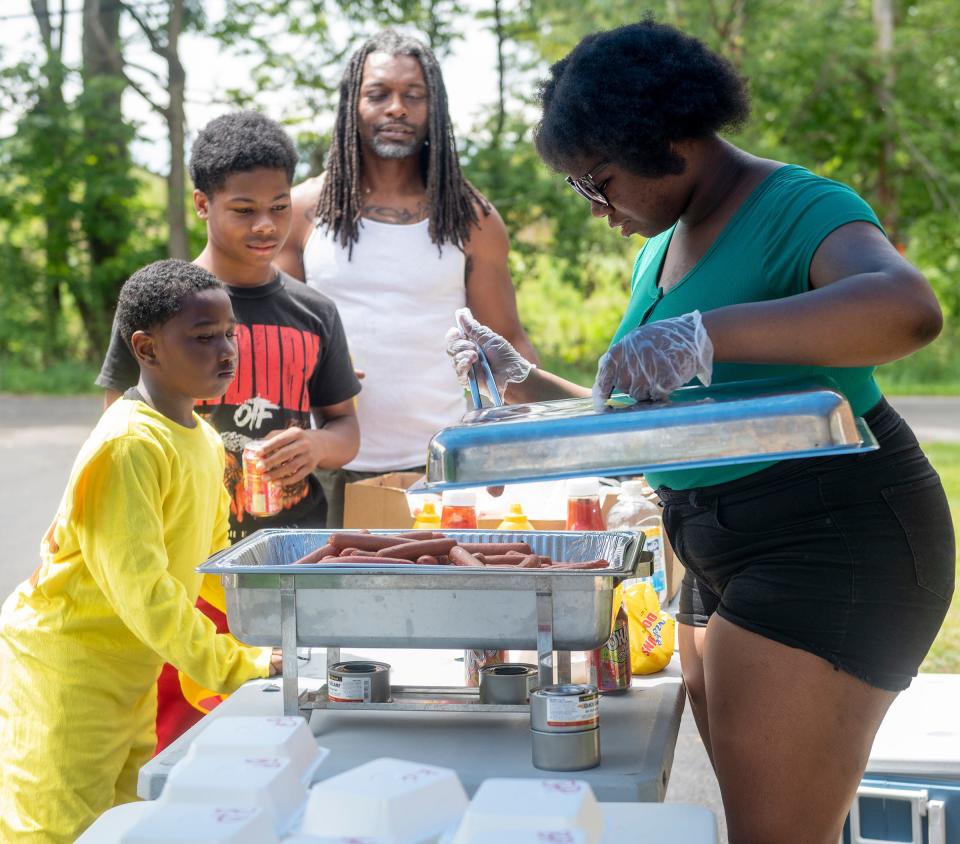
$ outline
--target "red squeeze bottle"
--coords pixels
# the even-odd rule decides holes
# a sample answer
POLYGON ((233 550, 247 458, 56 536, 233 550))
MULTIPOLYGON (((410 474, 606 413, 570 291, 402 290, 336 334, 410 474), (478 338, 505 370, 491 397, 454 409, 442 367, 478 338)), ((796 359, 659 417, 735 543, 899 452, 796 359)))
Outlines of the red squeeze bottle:
POLYGON ((477 518, 475 502, 475 492, 468 490, 451 490, 443 493, 442 500, 441 527, 454 530, 472 530, 477 529, 477 518))
POLYGON ((567 480, 567 493, 568 499, 566 529, 574 531, 604 531, 605 527, 600 507, 599 492, 599 482, 594 478, 584 478, 567 480))

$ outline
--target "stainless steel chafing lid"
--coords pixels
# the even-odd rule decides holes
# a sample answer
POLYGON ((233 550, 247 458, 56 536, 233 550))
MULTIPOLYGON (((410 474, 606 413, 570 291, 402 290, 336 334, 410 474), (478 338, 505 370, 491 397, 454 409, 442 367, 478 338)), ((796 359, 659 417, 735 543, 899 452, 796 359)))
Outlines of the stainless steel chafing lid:
POLYGON ((462 424, 441 430, 431 439, 427 455, 425 480, 411 487, 409 492, 429 492, 453 488, 608 474, 628 474, 654 470, 683 469, 868 451, 878 447, 864 421, 854 416, 842 393, 821 383, 773 381, 725 384, 715 388, 689 387, 676 391, 666 403, 636 403, 618 396, 601 412, 594 411, 590 399, 575 399, 488 408, 468 412, 462 424))

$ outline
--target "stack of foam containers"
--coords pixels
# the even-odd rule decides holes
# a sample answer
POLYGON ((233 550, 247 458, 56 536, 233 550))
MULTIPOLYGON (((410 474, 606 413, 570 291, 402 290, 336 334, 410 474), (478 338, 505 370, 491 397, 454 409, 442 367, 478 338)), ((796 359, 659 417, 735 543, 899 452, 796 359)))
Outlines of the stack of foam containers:
POLYGON ((79 840, 78 844, 155 844, 174 842, 193 844, 276 844, 295 829, 305 806, 309 784, 328 751, 317 746, 316 741, 304 718, 297 717, 249 717, 225 717, 214 721, 192 743, 186 755, 171 770, 161 796, 157 801, 117 807, 104 814, 79 840))
MULTIPOLYGON (((622 830, 637 826, 637 804, 621 804, 630 811, 629 818, 604 819, 619 803, 602 810, 587 782, 573 779, 489 779, 483 782, 470 803, 455 771, 426 764, 383 757, 308 786, 327 752, 318 746, 306 722, 301 718, 227 717, 212 721, 170 773, 161 797, 153 802, 129 804, 108 811, 78 840, 77 844, 439 844, 605 844, 622 838, 622 830)), ((677 821, 690 820, 690 841, 715 841, 712 815, 701 807, 649 805, 643 826, 665 814, 657 829, 679 829, 677 821)))
POLYGON ((450 769, 385 757, 377 759, 315 784, 311 790, 298 837, 289 844, 313 844, 346 838, 379 844, 434 844, 460 820, 469 800, 456 773, 450 769))
POLYGON ((443 844, 519 844, 549 841, 563 842, 569 844, 600 844, 604 829, 603 813, 588 783, 580 780, 497 778, 484 781, 474 796, 458 827, 444 839, 443 844))

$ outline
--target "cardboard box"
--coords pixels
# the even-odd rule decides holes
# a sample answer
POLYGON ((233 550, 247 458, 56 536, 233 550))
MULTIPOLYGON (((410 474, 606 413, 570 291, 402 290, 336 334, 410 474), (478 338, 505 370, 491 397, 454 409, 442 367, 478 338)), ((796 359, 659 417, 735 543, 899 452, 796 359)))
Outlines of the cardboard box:
POLYGON ((344 504, 344 528, 387 529, 409 530, 413 522, 405 491, 423 475, 413 472, 394 472, 372 478, 346 484, 344 504))
MULTIPOLYGON (((349 483, 345 486, 344 529, 410 529, 414 520, 412 508, 416 506, 406 495, 406 489, 423 476, 412 472, 393 472, 360 481, 349 483)), ((550 508, 549 517, 529 518, 537 530, 565 530, 565 515, 563 501, 550 508)), ((495 530, 502 520, 502 515, 484 516, 482 508, 478 523, 478 529, 495 530)), ((603 496, 601 508, 605 519, 618 497, 617 493, 609 492, 603 496)))

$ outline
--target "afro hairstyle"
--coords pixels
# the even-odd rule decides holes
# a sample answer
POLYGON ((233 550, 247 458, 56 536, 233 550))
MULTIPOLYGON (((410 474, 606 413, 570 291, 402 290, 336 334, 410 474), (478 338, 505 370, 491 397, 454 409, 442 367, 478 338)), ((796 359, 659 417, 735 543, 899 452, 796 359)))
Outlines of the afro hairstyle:
POLYGON ((278 123, 257 112, 248 110, 223 115, 209 122, 199 133, 192 147, 189 164, 190 175, 195 188, 210 197, 220 190, 231 175, 260 168, 279 169, 284 171, 291 183, 299 156, 290 138, 278 123))
POLYGON ((191 294, 210 289, 225 289, 223 284, 209 272, 195 264, 180 260, 168 259, 152 263, 134 273, 124 284, 120 291, 115 318, 115 325, 126 345, 132 352, 131 337, 137 331, 145 331, 162 325, 177 315, 182 309, 185 301, 191 294))
POLYGON ((727 60, 709 50, 698 40, 647 16, 639 23, 585 36, 571 53, 550 68, 550 77, 541 83, 539 95, 544 115, 535 130, 535 144, 540 157, 553 169, 563 171, 575 161, 612 161, 639 175, 655 178, 683 172, 685 161, 672 150, 674 142, 711 136, 721 129, 739 127, 749 115, 749 98, 745 83, 727 60))

